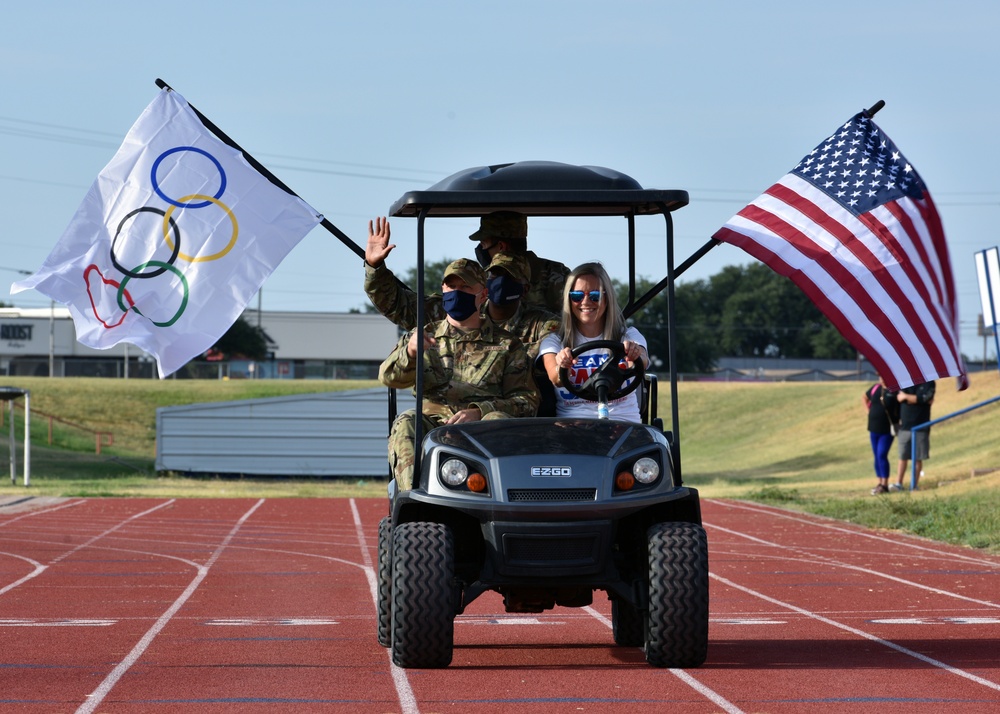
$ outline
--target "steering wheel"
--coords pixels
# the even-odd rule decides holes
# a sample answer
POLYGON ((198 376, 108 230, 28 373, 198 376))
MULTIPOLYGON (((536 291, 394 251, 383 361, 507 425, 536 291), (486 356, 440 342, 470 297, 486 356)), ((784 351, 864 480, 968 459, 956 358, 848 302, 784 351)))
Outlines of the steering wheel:
POLYGON ((644 378, 645 368, 642 359, 636 360, 630 368, 619 367, 620 363, 626 356, 623 342, 611 340, 597 340, 584 343, 572 349, 571 353, 574 359, 585 352, 597 349, 608 349, 612 355, 603 363, 580 385, 572 384, 567 368, 560 368, 559 375, 561 386, 575 396, 586 400, 606 403, 623 397, 636 390, 644 378), (630 384, 624 385, 631 377, 635 377, 630 384))

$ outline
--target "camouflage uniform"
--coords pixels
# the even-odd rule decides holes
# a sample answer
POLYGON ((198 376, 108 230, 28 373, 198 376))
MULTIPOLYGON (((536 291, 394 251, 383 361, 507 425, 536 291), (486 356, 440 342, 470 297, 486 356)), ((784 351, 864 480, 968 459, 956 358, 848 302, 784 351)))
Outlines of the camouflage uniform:
POLYGON ((524 253, 528 260, 533 278, 530 284, 529 291, 522 299, 528 306, 537 306, 561 315, 563 307, 563 294, 565 281, 571 271, 562 263, 538 257, 535 253, 529 250, 524 253))
MULTIPOLYGON (((384 264, 374 269, 366 263, 364 288, 370 300, 379 312, 403 329, 412 330, 416 327, 417 294, 400 283, 384 264)), ((541 339, 559 329, 560 321, 556 314, 525 303, 526 298, 522 298, 519 307, 511 317, 502 321, 495 321, 496 325, 518 337, 528 350, 529 362, 533 364, 538 352, 541 339)), ((530 283, 530 270, 528 262, 523 256, 500 252, 495 257, 487 270, 503 270, 519 281, 530 283)), ((445 316, 441 294, 432 294, 424 300, 425 322, 443 320, 445 316)), ((560 310, 562 297, 560 284, 559 292, 560 310)))
MULTIPOLYGON (((424 351, 423 407, 425 432, 440 425, 459 410, 475 407, 479 409, 484 420, 535 415, 539 398, 533 384, 526 351, 519 339, 494 324, 487 318, 479 329, 461 330, 445 320, 429 324, 426 330, 436 339, 436 347, 424 351)), ((413 410, 409 410, 395 418, 389 438, 389 461, 399 489, 412 489, 415 423, 413 410)), ((411 333, 406 333, 379 369, 379 380, 390 388, 414 387, 416 378, 416 358, 408 356, 407 347, 411 333)))

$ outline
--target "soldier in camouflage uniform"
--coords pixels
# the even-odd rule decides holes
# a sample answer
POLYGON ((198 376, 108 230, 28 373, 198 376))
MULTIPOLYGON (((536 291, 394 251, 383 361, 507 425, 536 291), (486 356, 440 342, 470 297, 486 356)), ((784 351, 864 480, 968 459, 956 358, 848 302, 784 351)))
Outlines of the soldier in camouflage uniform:
MULTIPOLYGON (((530 291, 531 275, 528 258, 522 254, 496 252, 488 268, 487 286, 489 298, 485 306, 490 319, 500 327, 519 337, 528 350, 529 360, 533 365, 542 338, 559 329, 560 320, 557 315, 541 308, 525 304, 524 295, 530 291)), ((369 232, 366 254, 364 288, 373 305, 385 316, 403 329, 410 330, 416 326, 417 294, 397 280, 385 264, 385 258, 395 246, 389 243, 390 232, 388 220, 379 218, 369 224, 369 232)), ((428 322, 445 318, 441 294, 433 294, 426 297, 424 302, 425 318, 428 322)))
POLYGON ((479 230, 470 235, 470 240, 477 241, 476 256, 482 265, 488 266, 498 251, 523 255, 527 258, 532 279, 530 289, 524 299, 525 303, 541 307, 553 313, 560 314, 563 306, 563 285, 571 269, 559 262, 541 258, 527 248, 527 219, 525 215, 509 211, 498 211, 482 217, 479 230))
MULTIPOLYGON (((424 335, 423 398, 423 433, 438 426, 480 420, 533 416, 538 406, 538 396, 533 383, 526 350, 518 338, 497 326, 478 309, 486 296, 485 274, 474 261, 461 259, 450 264, 446 270, 442 287, 446 319, 428 324, 424 335)), ((415 428, 415 412, 409 409, 397 417, 392 426, 389 439, 389 462, 399 490, 412 489, 415 428)), ((379 370, 379 381, 392 388, 414 387, 416 379, 417 334, 415 330, 404 335, 379 370)))

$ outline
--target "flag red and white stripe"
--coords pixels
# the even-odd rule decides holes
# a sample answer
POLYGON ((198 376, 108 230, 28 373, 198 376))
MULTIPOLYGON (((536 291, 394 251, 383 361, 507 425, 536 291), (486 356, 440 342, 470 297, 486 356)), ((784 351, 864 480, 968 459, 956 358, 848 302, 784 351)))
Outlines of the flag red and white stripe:
POLYGON ((864 114, 860 114, 805 158, 799 165, 732 218, 713 237, 737 246, 797 284, 840 332, 874 366, 890 388, 900 388, 955 375, 962 390, 967 384, 965 367, 959 350, 957 305, 954 282, 943 229, 933 201, 916 172, 864 114))

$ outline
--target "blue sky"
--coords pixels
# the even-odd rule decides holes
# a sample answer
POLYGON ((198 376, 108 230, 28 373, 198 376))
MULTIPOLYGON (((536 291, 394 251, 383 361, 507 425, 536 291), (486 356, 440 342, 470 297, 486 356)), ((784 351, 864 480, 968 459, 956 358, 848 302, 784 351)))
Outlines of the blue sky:
MULTIPOLYGON (((347 234, 363 245, 368 218, 384 214, 396 198, 467 167, 521 160, 545 160, 610 167, 631 175, 647 188, 688 189, 692 203, 675 214, 678 260, 689 256, 732 216, 854 113, 884 98, 886 106, 875 119, 924 178, 941 211, 959 289, 962 352, 981 357, 984 340, 975 334, 979 302, 972 254, 999 242, 1000 186, 993 172, 1000 158, 1000 99, 994 74, 1000 66, 1000 5, 992 2, 722 2, 513 1, 493 4, 431 0, 423 2, 207 2, 199 6, 151 6, 108 0, 98 3, 60 2, 17 3, 4 10, 5 39, 0 48, 0 157, 0 280, 15 281, 18 270, 37 270, 63 231, 87 189, 157 90, 153 80, 160 76, 347 234)), ((264 310, 344 311, 364 304, 361 261, 320 227, 298 246, 263 287, 264 310)), ((623 221, 535 221, 530 226, 529 245, 540 254, 573 265, 596 258, 622 278, 627 263, 618 249, 623 221)), ((428 258, 472 256, 471 223, 453 219, 428 237, 428 258)), ((752 260, 735 247, 719 246, 684 276, 695 280, 752 260)), ((415 262, 413 219, 394 219, 392 267, 401 273, 415 262)), ((666 264, 662 246, 651 243, 640 255, 643 275, 659 280, 666 264)), ((48 306, 48 299, 34 291, 2 299, 24 307, 48 306)))

